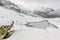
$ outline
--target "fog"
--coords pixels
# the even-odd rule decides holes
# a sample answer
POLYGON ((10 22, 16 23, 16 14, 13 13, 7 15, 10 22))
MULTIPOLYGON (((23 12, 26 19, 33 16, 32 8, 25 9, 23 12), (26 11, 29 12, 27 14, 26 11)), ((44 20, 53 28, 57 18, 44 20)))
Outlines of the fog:
POLYGON ((19 5, 21 5, 25 7, 26 8, 31 8, 29 9, 34 8, 39 8, 43 7, 47 8, 60 9, 60 5, 59 7, 60 3, 60 0, 10 0, 13 2, 19 5))

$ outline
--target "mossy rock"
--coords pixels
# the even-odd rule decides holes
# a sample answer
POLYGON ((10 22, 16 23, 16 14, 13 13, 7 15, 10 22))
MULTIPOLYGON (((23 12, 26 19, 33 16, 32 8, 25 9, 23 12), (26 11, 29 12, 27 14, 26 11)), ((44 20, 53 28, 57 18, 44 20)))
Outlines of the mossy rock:
POLYGON ((0 26, 0 38, 3 39, 5 37, 7 37, 8 32, 12 27, 14 23, 13 20, 11 25, 4 25, 0 26))
POLYGON ((6 34, 7 34, 9 30, 9 26, 1 26, 0 29, 0 38, 4 38, 6 34))

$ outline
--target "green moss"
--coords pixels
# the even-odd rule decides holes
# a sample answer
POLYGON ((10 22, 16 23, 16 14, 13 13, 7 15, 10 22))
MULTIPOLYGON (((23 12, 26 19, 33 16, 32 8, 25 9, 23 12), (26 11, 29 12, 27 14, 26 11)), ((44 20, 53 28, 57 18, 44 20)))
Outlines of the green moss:
POLYGON ((6 34, 4 33, 8 32, 9 26, 1 26, 0 29, 0 36, 6 34))
POLYGON ((4 35, 5 31, 4 28, 1 27, 0 30, 0 35, 4 35))

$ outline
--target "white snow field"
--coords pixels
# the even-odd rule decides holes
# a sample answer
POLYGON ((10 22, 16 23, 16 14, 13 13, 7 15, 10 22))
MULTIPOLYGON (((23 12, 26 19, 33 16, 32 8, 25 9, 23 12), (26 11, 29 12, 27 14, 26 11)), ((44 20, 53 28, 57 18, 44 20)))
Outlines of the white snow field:
MULTIPOLYGON (((1 22, 4 23, 6 22, 7 21, 6 25, 7 24, 9 23, 7 22, 11 23, 11 21, 14 21, 14 25, 12 29, 10 30, 15 30, 15 32, 8 38, 3 40, 60 40, 60 21, 59 23, 60 18, 52 18, 48 19, 46 18, 42 18, 38 17, 38 18, 33 17, 20 13, 15 12, 11 10, 5 9, 1 7, 0 8, 0 19, 1 21, 5 21, 5 22, 1 22), (49 20, 47 21, 57 26, 59 29, 54 28, 50 28, 50 27, 45 30, 43 29, 35 28, 27 27, 23 24, 26 24, 28 22, 34 22, 43 21, 44 20, 49 20)), ((1 24, 1 23, 0 23, 0 24, 1 24)))

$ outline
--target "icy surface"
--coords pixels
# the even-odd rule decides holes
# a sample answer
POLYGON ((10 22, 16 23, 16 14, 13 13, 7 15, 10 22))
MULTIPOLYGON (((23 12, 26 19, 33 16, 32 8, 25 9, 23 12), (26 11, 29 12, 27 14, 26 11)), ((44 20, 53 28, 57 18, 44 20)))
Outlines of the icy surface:
POLYGON ((26 24, 27 27, 31 27, 35 28, 46 29, 51 27, 52 28, 58 28, 58 27, 50 23, 46 20, 38 22, 30 22, 26 24))

